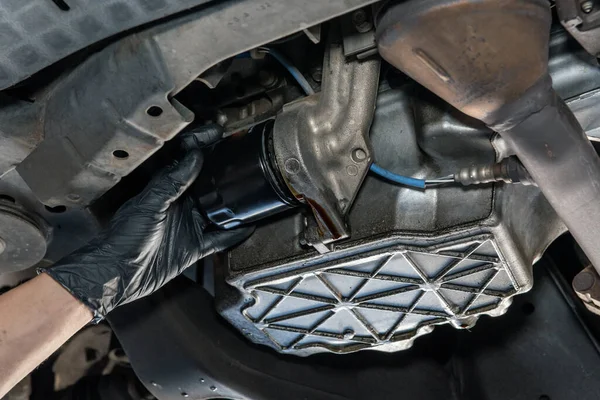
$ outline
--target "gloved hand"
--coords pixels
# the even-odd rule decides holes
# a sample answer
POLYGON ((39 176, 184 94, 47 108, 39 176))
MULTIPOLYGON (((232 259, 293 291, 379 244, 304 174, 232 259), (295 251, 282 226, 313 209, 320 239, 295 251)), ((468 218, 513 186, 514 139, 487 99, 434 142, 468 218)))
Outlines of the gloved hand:
MULTIPOLYGON (((203 155, 199 149, 191 149, 183 159, 160 172, 145 189, 142 193, 131 199, 120 208, 105 231, 87 245, 58 262, 55 266, 43 271, 59 283, 94 312, 96 322, 118 306, 151 294, 203 257, 228 248, 246 239, 253 232, 252 227, 229 231, 216 230, 209 233, 204 232, 207 222, 198 208, 194 199, 185 192, 198 176, 203 162, 203 155)), ((190 149, 190 142, 188 137, 186 144, 190 149)))

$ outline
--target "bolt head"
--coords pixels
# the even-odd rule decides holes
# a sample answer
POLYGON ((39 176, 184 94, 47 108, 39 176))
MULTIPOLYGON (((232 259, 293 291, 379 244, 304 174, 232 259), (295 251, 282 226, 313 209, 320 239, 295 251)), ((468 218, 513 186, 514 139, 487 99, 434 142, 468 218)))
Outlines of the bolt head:
POLYGON ((352 19, 354 24, 360 24, 366 21, 367 19, 367 13, 363 10, 358 10, 353 14, 352 19))
POLYGON ((584 13, 588 14, 592 12, 594 8, 594 2, 593 0, 589 0, 587 1, 583 1, 585 2, 581 3, 581 9, 584 13))
POLYGON ((364 33, 368 32, 373 29, 373 25, 369 18, 369 16, 365 10, 357 10, 352 17, 352 21, 354 26, 359 33, 364 33))
POLYGON ((585 292, 590 290, 593 286, 595 282, 595 278, 593 274, 589 272, 581 272, 574 278, 573 283, 573 287, 576 291, 581 292, 585 292))
POLYGON ((354 161, 358 163, 361 162, 365 161, 367 158, 367 154, 365 150, 361 148, 356 148, 358 149, 353 150, 352 157, 354 161))

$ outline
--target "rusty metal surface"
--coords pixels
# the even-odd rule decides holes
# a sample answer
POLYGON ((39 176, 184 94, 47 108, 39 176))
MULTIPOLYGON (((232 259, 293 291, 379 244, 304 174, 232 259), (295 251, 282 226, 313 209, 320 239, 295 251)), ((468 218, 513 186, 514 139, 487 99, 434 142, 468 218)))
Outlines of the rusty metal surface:
POLYGON ((392 64, 460 110, 473 117, 484 120, 504 105, 520 98, 524 92, 548 72, 548 44, 551 19, 548 2, 544 0, 488 0, 480 1, 458 0, 419 0, 400 4, 390 8, 382 14, 378 22, 377 38, 381 55, 392 64))

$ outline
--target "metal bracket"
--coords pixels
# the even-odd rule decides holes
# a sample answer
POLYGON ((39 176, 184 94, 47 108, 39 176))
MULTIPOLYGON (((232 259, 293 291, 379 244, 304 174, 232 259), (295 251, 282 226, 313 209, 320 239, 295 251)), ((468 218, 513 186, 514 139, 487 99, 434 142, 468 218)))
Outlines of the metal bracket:
POLYGON ((596 57, 600 56, 600 23, 600 3, 593 0, 556 0, 555 3, 559 18, 561 23, 565 28, 588 52, 596 57))
POLYGON ((359 59, 365 59, 378 53, 375 37, 375 33, 372 13, 369 7, 365 7, 341 18, 341 25, 343 36, 344 53, 346 57, 355 57, 359 59))
POLYGON ((318 225, 318 239, 309 244, 320 246, 350 236, 345 218, 368 171, 371 160, 371 147, 368 136, 374 112, 377 93, 380 62, 378 58, 360 61, 347 61, 341 44, 332 43, 325 55, 322 91, 287 106, 275 122, 273 138, 275 156, 285 181, 294 197, 311 207, 318 225))

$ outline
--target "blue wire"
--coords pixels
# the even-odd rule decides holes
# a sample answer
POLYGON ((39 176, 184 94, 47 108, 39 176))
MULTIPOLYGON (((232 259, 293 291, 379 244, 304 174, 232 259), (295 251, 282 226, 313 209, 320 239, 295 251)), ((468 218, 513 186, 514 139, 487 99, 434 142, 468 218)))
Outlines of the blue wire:
POLYGON ((277 51, 269 48, 260 48, 269 54, 279 62, 282 66, 286 68, 289 72, 302 88, 307 95, 311 95, 315 93, 314 90, 306 79, 302 74, 296 67, 291 64, 287 58, 277 51))
POLYGON ((373 163, 370 168, 371 171, 377 175, 388 180, 405 186, 417 188, 422 189, 426 189, 426 181, 422 179, 413 178, 400 175, 396 174, 385 169, 373 163))

